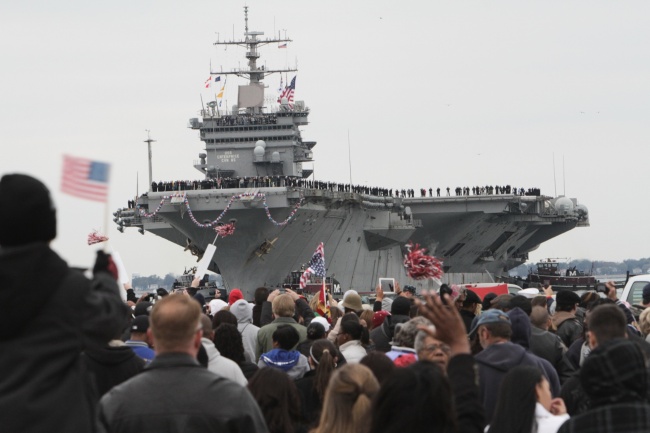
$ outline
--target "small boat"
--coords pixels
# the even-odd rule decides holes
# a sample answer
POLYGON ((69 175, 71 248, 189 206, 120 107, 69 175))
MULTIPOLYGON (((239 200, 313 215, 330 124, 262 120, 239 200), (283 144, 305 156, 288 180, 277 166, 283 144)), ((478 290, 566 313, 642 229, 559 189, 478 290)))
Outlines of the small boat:
POLYGON ((556 259, 546 259, 538 262, 536 271, 530 271, 524 282, 529 287, 533 287, 539 284, 552 286, 555 291, 564 289, 577 290, 594 289, 598 280, 592 274, 577 270, 575 266, 564 269, 560 269, 561 262, 556 259))

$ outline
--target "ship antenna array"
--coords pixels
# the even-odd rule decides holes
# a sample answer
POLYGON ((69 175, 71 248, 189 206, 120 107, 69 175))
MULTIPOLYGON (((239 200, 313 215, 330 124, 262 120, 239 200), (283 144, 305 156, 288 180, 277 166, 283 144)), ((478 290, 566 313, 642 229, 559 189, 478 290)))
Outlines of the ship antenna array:
POLYGON ((152 178, 152 152, 151 143, 156 142, 156 140, 151 139, 150 134, 150 130, 146 130, 148 136, 147 140, 143 140, 148 144, 148 159, 149 181, 149 190, 151 189, 151 185, 153 181, 152 178))

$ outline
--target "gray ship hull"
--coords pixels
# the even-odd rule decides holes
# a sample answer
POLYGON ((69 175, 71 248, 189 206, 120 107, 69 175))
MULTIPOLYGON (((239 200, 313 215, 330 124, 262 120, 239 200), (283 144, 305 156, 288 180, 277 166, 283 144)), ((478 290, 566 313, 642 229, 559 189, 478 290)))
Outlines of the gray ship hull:
MULTIPOLYGON (((236 221, 236 229, 233 235, 216 239, 217 250, 210 269, 220 273, 230 288, 238 287, 250 295, 259 286, 276 286, 286 282, 292 271, 300 271, 310 259, 318 244, 323 241, 328 276, 337 279, 342 290, 368 291, 374 288, 381 277, 392 277, 403 283, 408 282, 421 289, 434 287, 433 281, 412 281, 407 277, 403 264, 404 245, 410 240, 421 244, 443 261, 446 273, 480 273, 485 271, 499 275, 525 261, 527 254, 543 242, 586 222, 553 214, 543 214, 549 197, 521 197, 506 195, 499 196, 402 199, 372 197, 340 192, 277 187, 255 189, 265 194, 271 217, 281 222, 290 214, 302 194, 303 204, 289 223, 282 227, 274 225, 267 216, 261 199, 233 203, 220 222, 236 221), (512 207, 526 201, 528 213, 512 212, 512 207)), ((209 243, 213 243, 216 235, 213 229, 199 227, 191 220, 186 207, 180 199, 175 205, 168 199, 154 218, 127 218, 123 225, 139 227, 188 249, 200 257, 209 243)), ((202 223, 216 219, 226 207, 231 197, 247 191, 243 189, 185 191, 194 219, 202 223)), ((153 210, 167 193, 151 193, 140 198, 139 205, 153 210)))

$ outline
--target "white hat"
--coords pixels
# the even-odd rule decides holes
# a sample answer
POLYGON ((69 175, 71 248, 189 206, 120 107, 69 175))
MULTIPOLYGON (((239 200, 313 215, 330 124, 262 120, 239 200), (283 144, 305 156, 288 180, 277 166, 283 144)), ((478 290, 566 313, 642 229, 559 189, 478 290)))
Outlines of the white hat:
POLYGON ((327 319, 321 316, 317 316, 312 319, 311 323, 320 323, 324 328, 326 332, 330 330, 331 327, 327 319))
POLYGON ((220 299, 214 299, 210 301, 209 305, 211 314, 213 315, 215 314, 223 308, 228 306, 228 303, 220 299))
POLYGON ((525 288, 527 289, 523 289, 518 292, 517 291, 517 295, 521 295, 525 297, 530 299, 535 298, 535 297, 540 295, 539 290, 536 288, 525 288))

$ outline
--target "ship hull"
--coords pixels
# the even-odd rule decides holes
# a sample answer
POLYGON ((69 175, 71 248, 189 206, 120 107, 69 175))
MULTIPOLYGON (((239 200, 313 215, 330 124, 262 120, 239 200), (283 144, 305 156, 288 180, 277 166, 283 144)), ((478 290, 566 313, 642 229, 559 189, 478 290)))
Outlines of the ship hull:
MULTIPOLYGON (((433 288, 436 284, 430 280, 414 281, 407 277, 403 264, 404 245, 410 240, 421 244, 442 260, 447 272, 481 273, 486 271, 498 275, 522 263, 525 253, 537 247, 540 243, 575 227, 577 221, 540 216, 535 214, 523 215, 504 213, 504 206, 522 199, 509 196, 485 198, 457 197, 410 199, 374 198, 354 194, 296 188, 259 188, 252 193, 264 195, 264 199, 240 200, 230 198, 249 191, 241 189, 184 192, 188 205, 177 199, 175 205, 166 193, 152 193, 140 198, 139 205, 153 210, 162 199, 164 204, 154 218, 134 218, 131 223, 190 250, 200 257, 209 243, 218 246, 210 269, 220 273, 230 288, 238 287, 250 294, 259 286, 277 286, 289 281, 291 272, 300 272, 309 261, 318 244, 323 241, 328 277, 336 278, 342 290, 371 291, 376 286, 379 278, 388 277, 412 284, 421 289, 433 288), (236 228, 233 235, 216 239, 214 229, 200 227, 190 219, 188 206, 198 224, 213 221, 228 207, 220 222, 234 221, 236 228), (285 226, 277 225, 290 216, 302 196, 302 205, 285 226), (266 213, 264 203, 268 206, 270 218, 266 213)), ((530 203, 543 205, 544 198, 529 198, 530 203)))

